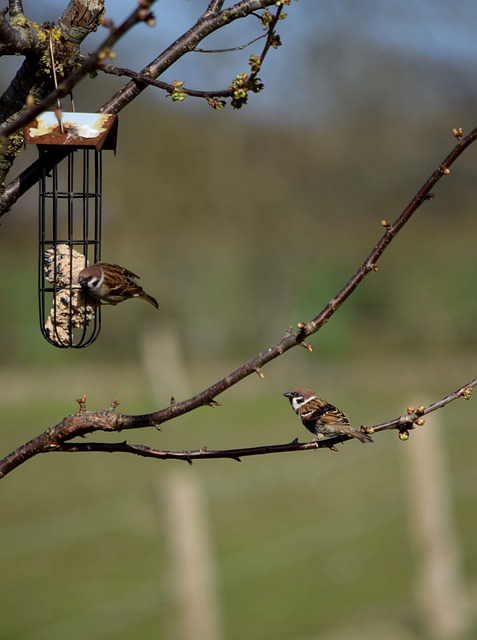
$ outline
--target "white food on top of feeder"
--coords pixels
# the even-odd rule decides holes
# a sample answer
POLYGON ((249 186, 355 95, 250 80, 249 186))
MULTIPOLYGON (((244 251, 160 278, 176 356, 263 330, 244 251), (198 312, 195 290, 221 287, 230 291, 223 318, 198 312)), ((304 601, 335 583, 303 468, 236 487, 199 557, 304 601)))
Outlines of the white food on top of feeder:
POLYGON ((45 278, 52 284, 56 286, 57 290, 50 314, 45 324, 45 329, 49 338, 54 342, 66 346, 71 345, 72 335, 72 328, 85 328, 94 317, 95 309, 91 304, 85 304, 84 293, 78 282, 78 273, 89 264, 84 255, 65 244, 60 244, 45 251, 44 258, 44 266, 45 278))

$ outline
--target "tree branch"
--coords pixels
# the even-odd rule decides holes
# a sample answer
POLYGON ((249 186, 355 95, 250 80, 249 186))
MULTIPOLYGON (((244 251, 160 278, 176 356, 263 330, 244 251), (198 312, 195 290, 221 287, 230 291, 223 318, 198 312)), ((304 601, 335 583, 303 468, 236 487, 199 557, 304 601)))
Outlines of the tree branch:
POLYGON ((9 12, 11 17, 13 17, 23 13, 23 9, 22 2, 21 0, 9 0, 9 12))
MULTIPOLYGON (((108 74, 119 76, 126 76, 131 78, 138 82, 164 90, 171 94, 174 92, 174 85, 163 81, 157 80, 143 73, 139 73, 127 68, 117 67, 113 65, 103 63, 99 67, 100 70, 108 74)), ((181 87, 181 92, 193 97, 197 97, 206 99, 216 97, 230 97, 233 93, 233 89, 228 88, 215 91, 211 90, 198 90, 181 87)))
MULTIPOLYGON (((279 453, 305 451, 313 449, 329 449, 336 451, 336 446, 353 438, 345 435, 324 440, 299 443, 298 438, 289 443, 221 450, 213 450, 206 447, 194 450, 178 451, 154 449, 142 444, 131 444, 125 441, 117 443, 85 442, 66 442, 65 438, 69 439, 96 430, 112 431, 117 430, 117 414, 110 410, 102 412, 86 412, 84 408, 85 398, 80 401, 80 410, 76 413, 19 448, 0 461, 0 479, 34 456, 41 453, 60 452, 78 453, 83 452, 126 453, 163 460, 169 459, 182 460, 192 464, 194 460, 231 459, 241 462, 241 458, 279 453)), ((385 430, 398 429, 402 440, 407 440, 409 431, 423 424, 422 416, 437 410, 459 398, 470 399, 472 388, 477 385, 477 377, 449 395, 427 406, 416 409, 409 408, 405 414, 389 421, 365 428, 368 433, 377 433, 385 430)))
MULTIPOLYGON (((54 24, 54 28, 59 31, 63 40, 74 47, 78 47, 88 34, 95 30, 104 18, 105 12, 105 0, 70 0, 69 4, 54 24)), ((77 55, 74 61, 77 62, 77 55)))
POLYGON ((450 173, 449 168, 463 152, 477 137, 477 127, 469 135, 461 139, 418 191, 394 223, 383 221, 386 231, 358 269, 341 290, 325 307, 318 315, 309 322, 300 322, 298 331, 294 332, 290 329, 281 340, 217 382, 192 398, 172 405, 162 410, 143 416, 120 416, 121 429, 136 428, 159 424, 189 412, 199 407, 211 404, 217 396, 253 373, 259 373, 262 367, 295 346, 299 345, 307 347, 305 339, 319 330, 332 316, 370 272, 377 272, 377 263, 384 251, 420 206, 432 198, 431 190, 442 177, 450 173))
MULTIPOLYGON (((130 444, 126 442, 116 443, 62 443, 59 451, 71 452, 94 451, 131 453, 146 457, 153 457, 159 459, 175 459, 184 460, 192 464, 192 460, 227 458, 239 461, 244 457, 299 451, 306 451, 312 449, 329 449, 336 450, 336 445, 353 439, 352 436, 345 435, 323 440, 299 443, 298 438, 289 443, 223 450, 210 450, 206 447, 197 450, 179 451, 161 450, 150 448, 144 445, 130 444)), ((433 412, 462 397, 467 400, 471 398, 472 390, 477 384, 477 377, 443 398, 425 407, 423 406, 416 409, 409 408, 405 414, 386 422, 364 428, 369 433, 376 433, 396 428, 401 434, 405 434, 414 429, 423 425, 422 416, 433 412)))
MULTIPOLYGON (((280 6, 277 11, 268 24, 267 33, 257 37, 244 45, 227 49, 213 50, 209 50, 194 48, 193 52, 212 53, 218 53, 229 52, 247 47, 261 39, 267 38, 262 52, 258 59, 259 62, 249 77, 247 83, 252 90, 256 80, 258 72, 265 58, 270 47, 279 42, 275 33, 275 28, 280 18, 283 6, 280 6)), ((102 64, 99 68, 106 73, 113 74, 118 76, 125 75, 142 84, 159 88, 165 90, 170 94, 174 93, 175 89, 174 85, 169 83, 157 80, 151 76, 149 72, 142 72, 138 73, 126 68, 120 68, 113 65, 102 64)), ((191 89, 181 86, 181 93, 200 98, 209 99, 220 97, 230 97, 234 95, 234 87, 229 87, 216 91, 203 91, 191 89)))
MULTIPOLYGON (((243 0, 231 7, 223 10, 218 13, 206 11, 192 27, 154 60, 140 72, 156 78, 185 54, 194 51, 198 43, 217 30, 234 21, 248 16, 255 11, 275 4, 275 0, 243 0)), ((100 112, 116 113, 130 102, 147 87, 141 83, 130 82, 101 108, 100 112)), ((222 6, 222 2, 211 2, 209 6, 222 6)))
MULTIPOLYGON (((332 447, 335 441, 330 439, 322 443, 306 443, 306 446, 296 442, 285 445, 277 445, 258 448, 210 452, 203 450, 192 452, 163 452, 140 445, 130 445, 123 443, 112 445, 97 443, 67 445, 67 440, 99 430, 116 431, 154 426, 158 427, 165 422, 202 406, 216 406, 216 397, 254 372, 263 377, 261 367, 298 345, 311 349, 305 342, 305 338, 317 332, 359 285, 367 274, 377 270, 376 264, 385 250, 419 207, 427 200, 432 199, 431 189, 442 177, 450 173, 449 168, 463 152, 477 137, 477 128, 461 140, 459 130, 452 133, 458 138, 458 142, 444 160, 419 190, 394 223, 380 222, 385 228, 385 233, 355 273, 341 290, 311 322, 299 324, 298 332, 293 332, 291 328, 280 341, 194 397, 179 403, 173 402, 166 409, 143 415, 129 415, 119 414, 114 411, 117 405, 117 400, 105 411, 96 412, 86 411, 86 397, 79 400, 80 408, 78 412, 17 449, 0 462, 0 478, 30 458, 40 453, 55 451, 67 451, 94 450, 95 445, 104 451, 122 451, 155 457, 184 459, 218 457, 239 458, 244 456, 312 448, 332 447)), ((422 416, 439 409, 459 397, 470 398, 471 390, 477 383, 477 377, 461 388, 427 407, 409 408, 405 415, 367 429, 374 432, 397 428, 405 439, 414 425, 422 423, 422 416)), ((338 442, 345 441, 339 437, 338 442)))
MULTIPOLYGON (((12 25, 11 20, 13 16, 10 7, 10 20, 6 19, 6 9, 0 12, 0 41, 2 46, 1 55, 10 54, 24 54, 30 51, 32 47, 37 44, 37 39, 35 31, 30 28, 29 24, 22 24, 18 27, 12 25)), ((20 12, 14 15, 19 15, 20 12)))
POLYGON ((224 2, 224 0, 211 0, 206 10, 205 15, 209 14, 211 15, 215 15, 222 9, 224 2))

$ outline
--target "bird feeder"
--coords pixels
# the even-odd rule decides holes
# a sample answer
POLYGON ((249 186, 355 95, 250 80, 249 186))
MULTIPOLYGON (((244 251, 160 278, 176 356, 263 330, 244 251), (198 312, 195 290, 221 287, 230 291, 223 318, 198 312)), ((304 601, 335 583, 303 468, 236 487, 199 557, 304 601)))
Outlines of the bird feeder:
POLYGON ((50 344, 60 348, 82 348, 91 345, 99 335, 101 324, 101 312, 100 305, 89 299, 78 283, 78 274, 85 267, 100 261, 101 247, 102 188, 102 150, 115 150, 116 146, 118 120, 115 115, 59 112, 44 112, 24 130, 25 143, 37 145, 42 169, 39 184, 39 256, 38 283, 40 328, 43 335, 50 344))

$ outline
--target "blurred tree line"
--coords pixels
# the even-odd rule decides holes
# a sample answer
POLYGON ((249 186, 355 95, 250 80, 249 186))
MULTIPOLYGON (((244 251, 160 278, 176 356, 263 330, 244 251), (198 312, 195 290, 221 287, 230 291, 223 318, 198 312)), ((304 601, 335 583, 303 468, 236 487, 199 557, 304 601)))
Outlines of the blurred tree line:
MULTIPOLYGON (((261 102, 265 94, 253 97, 253 105, 239 112, 213 112, 201 104, 169 105, 151 91, 121 114, 118 153, 105 159, 103 259, 127 265, 142 275, 143 285, 161 301, 161 318, 151 320, 146 309, 131 303, 103 313, 103 335, 88 357, 128 358, 136 349, 138 328, 151 321, 174 324, 190 357, 249 356, 284 334, 289 325, 311 318, 339 290, 382 233, 381 219, 393 220, 453 144, 452 127, 473 127, 474 71, 449 60, 440 64, 406 49, 399 52, 366 36, 366 20, 355 30, 359 10, 342 1, 332 26, 328 15, 327 33, 302 45, 309 58, 291 85, 297 93, 297 82, 304 81, 305 100, 286 92, 281 111, 268 118, 261 102)), ((439 186, 435 200, 424 207, 384 258, 378 273, 371 276, 319 336, 318 349, 332 356, 386 349, 423 351, 464 349, 475 340, 474 320, 477 304, 469 293, 475 286, 477 271, 474 255, 475 150, 470 149, 456 166, 451 177, 439 186)), ((36 326, 36 194, 31 191, 4 220, 0 237, 2 270, 9 273, 9 286, 4 295, 0 350, 7 359, 50 358, 36 326)), ((93 83, 87 81, 78 92, 78 104, 97 102, 93 83)), ((108 92, 114 81, 101 79, 102 91, 108 92)))

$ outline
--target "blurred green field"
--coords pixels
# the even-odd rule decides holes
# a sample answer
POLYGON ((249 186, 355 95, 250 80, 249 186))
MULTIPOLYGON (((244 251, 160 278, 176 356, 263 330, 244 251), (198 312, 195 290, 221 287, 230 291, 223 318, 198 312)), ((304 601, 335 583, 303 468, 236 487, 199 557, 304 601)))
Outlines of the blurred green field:
MULTIPOLYGON (((50 454, 33 459, 1 482, 2 521, 0 539, 3 586, 0 610, 2 640, 106 638, 175 637, 170 631, 172 577, 165 539, 164 493, 172 474, 180 472, 196 482, 203 492, 217 566, 218 586, 225 637, 258 639, 365 638, 398 638, 421 639, 414 597, 414 558, 409 537, 406 447, 413 447, 413 437, 403 444, 394 432, 377 436, 373 447, 351 442, 335 453, 322 451, 244 459, 240 464, 230 461, 195 462, 193 466, 170 461, 159 462, 120 455, 50 454)), ((221 408, 201 410, 165 426, 163 432, 143 430, 114 437, 165 448, 223 447, 285 442, 305 435, 280 392, 291 386, 286 367, 271 366, 262 382, 257 376, 221 398, 221 408)), ((402 413, 409 402, 434 401, 463 381, 473 363, 463 358, 447 370, 443 359, 427 359, 413 376, 407 360, 394 359, 387 369, 378 361, 317 362, 302 350, 289 358, 302 381, 322 380, 323 396, 338 401, 357 422, 370 423, 402 413)), ((477 445, 473 403, 460 400, 440 413, 450 470, 450 481, 469 595, 476 594, 477 556, 475 542, 477 516, 477 478, 473 453, 477 445)), ((69 370, 56 369, 57 391, 53 393, 48 378, 40 382, 35 372, 20 369, 2 371, 2 449, 7 451, 74 410, 73 396, 66 391, 69 370)), ((128 363, 127 370, 99 365, 92 378, 108 378, 106 388, 128 388, 129 394, 121 409, 128 413, 147 410, 144 370, 128 363)), ((112 396, 99 393, 85 376, 74 393, 88 392, 95 409, 105 405, 112 396)), ((431 416, 423 429, 433 429, 431 416)))

